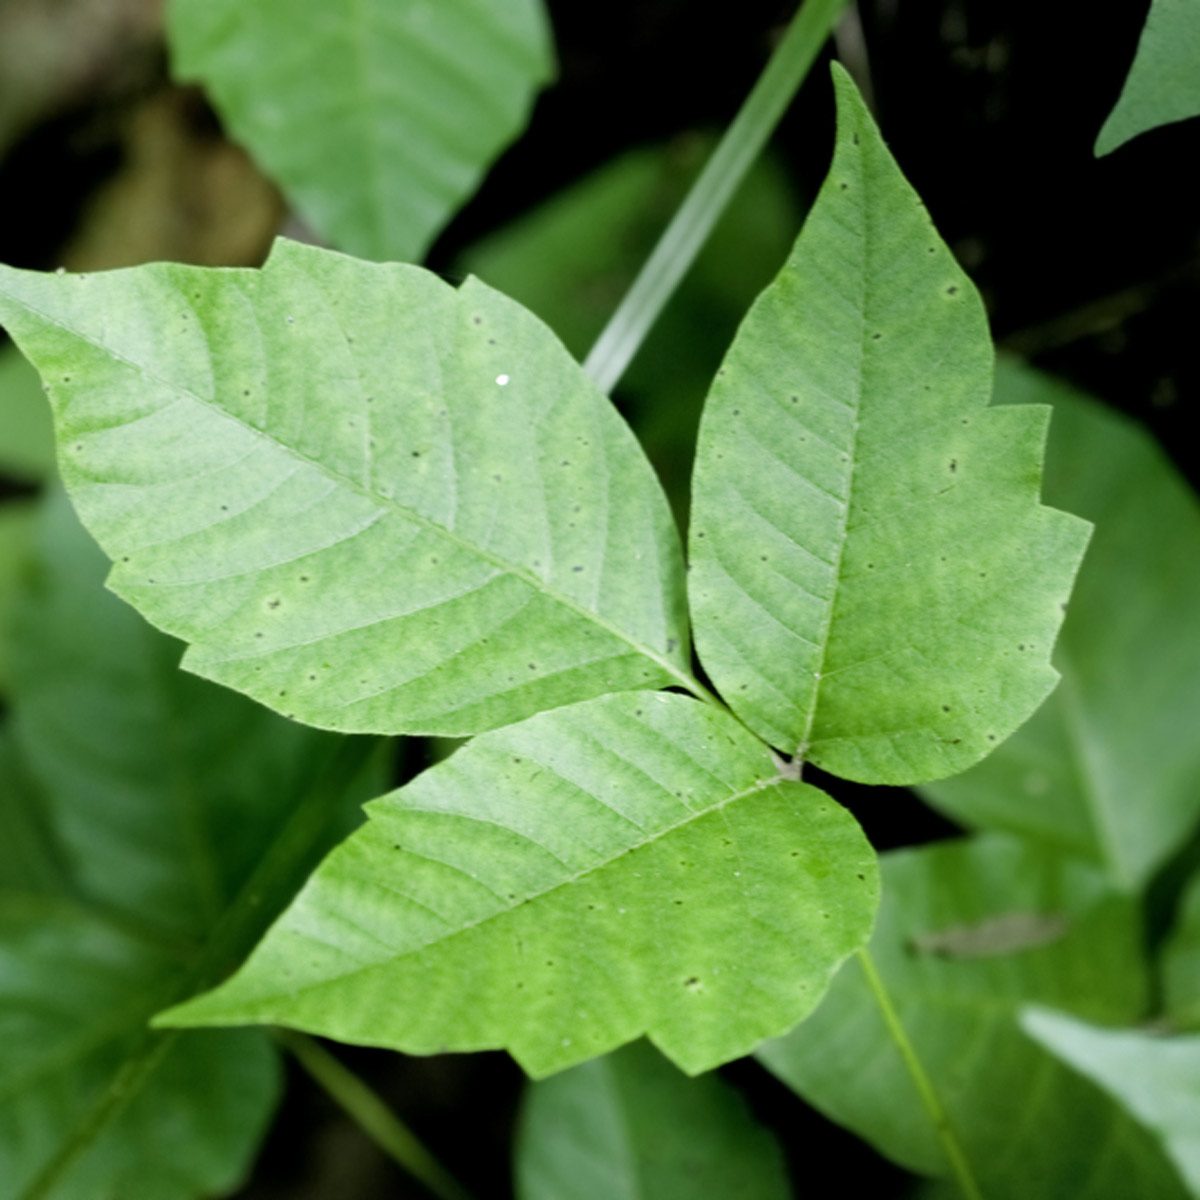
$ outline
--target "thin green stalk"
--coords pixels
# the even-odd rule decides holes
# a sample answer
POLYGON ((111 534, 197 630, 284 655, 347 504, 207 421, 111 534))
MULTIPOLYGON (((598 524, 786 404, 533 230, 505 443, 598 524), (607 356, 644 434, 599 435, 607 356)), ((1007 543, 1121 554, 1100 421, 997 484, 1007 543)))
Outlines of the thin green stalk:
POLYGON ((635 280, 596 341, 583 364, 585 371, 605 393, 611 390, 623 374, 777 124, 803 80, 847 0, 806 0, 794 17, 776 51, 635 280))
POLYGON ((868 950, 864 948, 856 952, 859 962, 888 1031, 898 1050, 923 1104, 934 1126, 955 1178, 966 1200, 983 1200, 983 1195, 942 1103, 892 1003, 891 998, 868 950))
POLYGON ((470 1200, 469 1195, 374 1091, 315 1040, 299 1033, 281 1029, 274 1036, 309 1074, 339 1105, 392 1159, 440 1200, 470 1200))

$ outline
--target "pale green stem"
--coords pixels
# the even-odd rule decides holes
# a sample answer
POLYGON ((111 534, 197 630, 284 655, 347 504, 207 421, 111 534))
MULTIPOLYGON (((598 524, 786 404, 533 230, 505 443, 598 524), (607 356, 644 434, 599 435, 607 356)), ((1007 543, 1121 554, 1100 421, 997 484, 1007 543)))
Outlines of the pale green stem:
POLYGON ((609 393, 623 374, 781 118, 848 0, 806 0, 794 17, 773 56, 625 296, 596 341, 582 366, 602 391, 609 393))
POLYGON ((983 1200, 983 1195, 943 1105, 892 1002, 885 985, 867 948, 857 951, 857 957, 886 1026, 939 1138, 955 1179, 966 1200, 983 1200))
POLYGON ((311 1076, 385 1153, 440 1200, 470 1200, 469 1195, 433 1156, 391 1109, 372 1089, 316 1041, 302 1034, 282 1029, 276 1031, 276 1038, 311 1076))

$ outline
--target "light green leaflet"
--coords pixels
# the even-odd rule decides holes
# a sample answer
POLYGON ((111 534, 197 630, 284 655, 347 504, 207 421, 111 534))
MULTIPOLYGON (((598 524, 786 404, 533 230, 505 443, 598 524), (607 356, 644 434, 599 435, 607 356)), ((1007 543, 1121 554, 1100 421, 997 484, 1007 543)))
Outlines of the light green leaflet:
POLYGON ((847 76, 836 70, 840 132, 829 176, 783 273, 749 312, 714 384, 701 424, 693 493, 689 591, 698 650, 709 675, 738 715, 776 748, 863 782, 914 783, 953 774, 983 757, 1031 715, 1056 681, 1048 659, 1088 531, 1083 521, 1040 506, 1037 493, 1047 412, 990 408, 991 348, 981 303, 891 158, 847 76))
POLYGON ((741 1200, 787 1200, 791 1195, 779 1147, 768 1132, 757 1125, 736 1093, 714 1075, 688 1080, 644 1043, 637 1043, 529 1087, 518 1130, 516 1174, 518 1200, 696 1200, 700 1196, 741 1200))
POLYGON ((1132 1031, 1102 1029, 1045 1009, 1028 1009, 1022 1014, 1021 1025, 1029 1034, 1077 1072, 1103 1089, 1162 1141, 1164 1148, 1186 1181, 1192 1197, 1200 1197, 1200 1037, 1165 1037, 1132 1031))
POLYGON ((1200 790, 1200 598, 1200 510, 1194 494, 1148 435, 1131 423, 1048 376, 1003 360, 997 374, 997 402, 1054 404, 1046 478, 1046 498, 1095 522, 1096 530, 1077 583, 1053 660, 1063 677, 1059 687, 1029 723, 992 756, 962 776, 922 789, 936 805, 965 823, 1029 834, 1097 860, 1119 886, 1136 890, 1196 824, 1200 790))
POLYGON ((547 329, 526 311, 474 279, 455 290, 419 267, 375 265, 281 240, 263 271, 209 270, 162 264, 91 276, 38 275, 0 267, 0 317, 42 370, 57 416, 63 478, 87 526, 117 563, 108 585, 162 628, 193 643, 183 665, 310 724, 349 731, 464 735, 607 691, 690 682, 679 541, 660 487, 630 431, 547 329))
POLYGON ((168 33, 176 76, 203 83, 230 131, 284 189, 302 215, 337 246, 369 259, 416 260, 475 187, 493 158, 524 126, 536 92, 553 74, 552 40, 541 0, 368 0, 330 4, 315 0, 169 0, 168 33))
MULTIPOLYGON (((869 951, 891 1004, 956 1136, 982 1195, 990 1200, 1129 1200, 1133 1197, 1176 1200, 1186 1194, 1152 1137, 1102 1094, 1029 1040, 1016 1024, 1020 1008, 1035 1003, 1070 1011, 1086 1020, 1126 1024, 1141 1018, 1146 998, 1139 915, 1131 900, 1113 892, 1100 872, 1028 842, 991 835, 883 855, 883 904, 869 951)), ((759 1052, 767 1066, 831 1119, 860 1134, 888 1156, 922 1175, 951 1175, 938 1134, 857 961, 843 968, 818 1011, 788 1036, 759 1052)))
POLYGON ((734 1058, 798 1022, 816 1005, 836 967, 868 935, 878 897, 874 855, 851 816, 814 787, 779 779, 766 748, 715 707, 675 694, 630 692, 555 710, 477 738, 403 789, 368 805, 368 824, 329 856, 237 975, 217 990, 167 1014, 170 1024, 281 1023, 338 1038, 419 1053, 506 1047, 533 1076, 542 1076, 605 1052, 644 1034, 690 1074, 734 1058))
POLYGON ((1138 134, 1161 125, 1200 115, 1200 0, 1153 0, 1130 72, 1116 106, 1107 119, 1096 141, 1095 153, 1099 156, 1109 153, 1138 134))
POLYGON ((3 1200, 32 1193, 55 1200, 94 1200, 98 1195, 173 1200, 223 1193, 241 1177, 272 1111, 278 1090, 276 1056, 263 1033, 152 1033, 146 1027, 154 1012, 218 978, 238 961, 332 840, 352 826, 355 803, 380 784, 342 766, 333 786, 325 776, 339 740, 296 726, 235 695, 177 671, 177 648, 100 587, 105 562, 59 495, 40 513, 33 557, 39 572, 21 599, 12 703, 17 736, 0 735, 0 1183, 3 1200))

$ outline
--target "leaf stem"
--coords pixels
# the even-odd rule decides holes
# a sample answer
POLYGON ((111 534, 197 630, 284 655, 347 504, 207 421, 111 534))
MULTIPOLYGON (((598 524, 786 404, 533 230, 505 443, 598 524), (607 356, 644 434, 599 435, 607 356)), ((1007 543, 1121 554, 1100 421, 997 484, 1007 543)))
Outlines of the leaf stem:
POLYGON ((793 18, 774 54, 637 276, 585 359, 583 369, 602 390, 609 393, 623 374, 774 129, 803 80, 847 0, 806 0, 793 18))
POLYGON ((287 1049, 304 1069, 385 1153, 440 1200, 470 1200, 469 1195, 426 1148, 375 1091, 317 1041, 303 1034, 287 1029, 273 1030, 277 1041, 287 1049))
POLYGON ((877 969, 868 949, 864 947, 857 952, 857 958, 890 1035, 897 1048, 928 1115, 934 1126, 955 1178, 966 1200, 983 1200, 983 1195, 967 1158, 938 1095, 892 1002, 886 986, 877 969))

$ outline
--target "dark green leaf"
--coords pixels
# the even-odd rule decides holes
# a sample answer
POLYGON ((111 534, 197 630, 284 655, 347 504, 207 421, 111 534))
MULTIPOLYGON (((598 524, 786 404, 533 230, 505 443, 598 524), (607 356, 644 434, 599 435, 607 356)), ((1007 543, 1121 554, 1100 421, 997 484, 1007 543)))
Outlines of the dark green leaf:
POLYGON ((1200 637, 1200 505, 1154 442, 1133 424, 1046 375, 1003 361, 997 376, 996 398, 1003 403, 1053 403, 1055 412, 1047 462, 1046 499, 1095 521, 1096 533, 1081 570, 1053 662, 1063 677, 1058 689, 1033 719, 991 757, 961 777, 922 789, 935 804, 966 823, 1027 834, 1093 858, 1121 887, 1138 888, 1196 823, 1200 780, 1200 637))
POLYGON ((695 1200, 699 1196, 745 1200, 786 1200, 791 1194, 778 1145, 766 1130, 757 1125, 738 1096, 714 1075, 688 1080, 645 1043, 639 1042, 531 1086, 526 1096, 518 1136, 517 1189, 520 1200, 695 1200))
MULTIPOLYGON (((1165 1199, 1182 1195, 1177 1179, 1150 1137, 1101 1094, 1026 1038, 1015 1019, 1022 1005, 1049 1004, 1097 1022, 1127 1023, 1141 1017, 1147 995, 1139 942, 1139 913, 1099 872, 1031 844, 994 836, 887 854, 883 858, 883 905, 869 951, 884 991, 985 1197, 1031 1200, 1122 1200, 1141 1196, 1165 1199)), ((931 1177, 952 1175, 943 1139, 914 1085, 902 1051, 858 961, 844 967, 819 1010, 794 1032, 760 1051, 762 1060, 805 1099, 903 1165, 931 1177)))

